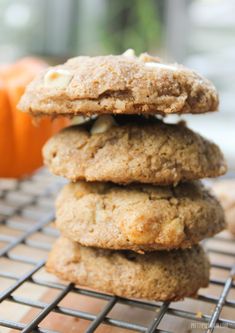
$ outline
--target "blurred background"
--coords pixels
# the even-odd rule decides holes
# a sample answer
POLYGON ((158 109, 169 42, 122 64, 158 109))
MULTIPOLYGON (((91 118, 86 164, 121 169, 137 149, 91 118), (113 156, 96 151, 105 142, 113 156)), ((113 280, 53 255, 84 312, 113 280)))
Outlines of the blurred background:
MULTIPOLYGON (((165 60, 180 62, 195 69, 213 81, 219 91, 221 100, 220 113, 192 116, 183 116, 191 127, 219 144, 225 153, 230 169, 235 169, 235 114, 234 110, 235 70, 235 1, 222 0, 133 0, 10 0, 0 0, 0 63, 12 62, 24 56, 33 55, 39 57, 52 64, 59 63, 69 57, 77 55, 119 54, 130 48, 134 48, 137 54, 146 51, 155 55, 161 55, 165 60)), ((175 121, 178 117, 171 116, 168 121, 175 121)))

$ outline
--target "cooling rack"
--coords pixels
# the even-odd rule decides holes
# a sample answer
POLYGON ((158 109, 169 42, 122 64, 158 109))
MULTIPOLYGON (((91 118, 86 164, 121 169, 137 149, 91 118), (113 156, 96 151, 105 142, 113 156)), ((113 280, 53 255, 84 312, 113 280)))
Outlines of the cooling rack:
POLYGON ((199 294, 197 299, 186 299, 180 302, 172 303, 162 303, 123 298, 87 289, 60 281, 53 276, 45 272, 44 266, 48 251, 58 234, 53 224, 54 213, 53 208, 54 198, 62 185, 63 181, 48 174, 46 170, 42 169, 31 177, 21 181, 9 180, 0 180, 0 333, 15 332, 40 332, 44 333, 61 332, 103 332, 107 333, 126 332, 214 332, 231 332, 235 330, 235 241, 229 233, 224 232, 213 239, 205 241, 204 245, 210 257, 212 266, 210 284, 209 288, 200 290, 199 294))

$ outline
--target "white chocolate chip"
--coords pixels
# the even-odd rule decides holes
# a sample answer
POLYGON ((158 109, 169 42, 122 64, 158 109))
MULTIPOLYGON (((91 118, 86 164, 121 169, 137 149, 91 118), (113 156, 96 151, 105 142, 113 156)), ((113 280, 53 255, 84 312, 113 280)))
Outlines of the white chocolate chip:
POLYGON ((103 115, 99 116, 93 125, 90 131, 92 135, 93 134, 98 134, 103 133, 110 129, 112 127, 116 125, 117 125, 114 119, 111 115, 103 115))
POLYGON ((136 57, 135 52, 133 49, 127 49, 122 55, 129 58, 135 58, 136 57))
POLYGON ((90 120, 90 117, 82 116, 75 116, 71 121, 72 124, 75 125, 79 125, 84 123, 90 120))
POLYGON ((175 66, 169 65, 164 64, 156 62, 147 62, 146 61, 145 66, 154 68, 165 69, 175 71, 178 69, 175 66))
POLYGON ((145 63, 150 62, 156 62, 160 63, 161 61, 161 59, 160 58, 156 56, 152 56, 147 53, 143 53, 139 55, 139 59, 140 61, 145 63))
POLYGON ((124 109, 126 104, 125 101, 121 100, 116 99, 118 100, 115 101, 115 107, 120 110, 123 110, 124 109))
POLYGON ((72 78, 72 74, 69 71, 61 69, 51 69, 45 74, 44 78, 44 82, 45 86, 50 87, 60 88, 64 88, 68 85, 72 78))

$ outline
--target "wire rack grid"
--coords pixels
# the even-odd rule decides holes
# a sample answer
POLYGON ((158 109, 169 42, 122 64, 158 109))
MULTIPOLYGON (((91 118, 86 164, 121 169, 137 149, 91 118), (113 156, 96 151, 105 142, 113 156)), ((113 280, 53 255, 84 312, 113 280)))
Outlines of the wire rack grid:
POLYGON ((173 303, 162 303, 123 298, 79 287, 56 279, 45 272, 44 266, 47 254, 58 234, 53 225, 54 212, 53 207, 54 198, 62 184, 62 180, 49 175, 45 169, 22 181, 6 180, 0 180, 0 332, 40 332, 44 333, 61 332, 147 332, 211 332, 219 330, 221 332, 231 332, 235 330, 235 285, 234 281, 235 271, 235 248, 234 239, 225 232, 212 239, 205 242, 205 246, 210 256, 212 266, 210 284, 208 289, 200 291, 198 299, 187 299, 181 302, 173 303))

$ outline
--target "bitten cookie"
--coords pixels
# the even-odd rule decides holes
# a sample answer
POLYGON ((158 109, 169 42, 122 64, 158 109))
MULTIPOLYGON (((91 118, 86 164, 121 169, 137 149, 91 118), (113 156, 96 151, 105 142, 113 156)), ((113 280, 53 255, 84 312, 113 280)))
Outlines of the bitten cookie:
POLYGON ((181 184, 176 187, 161 187, 137 184, 123 187, 107 183, 93 183, 79 182, 68 184, 63 188, 56 201, 56 224, 63 235, 85 246, 91 246, 110 249, 128 249, 139 252, 163 249, 183 248, 189 247, 203 239, 214 235, 224 228, 224 214, 219 202, 199 183, 189 183, 181 184))
POLYGON ((176 184, 181 181, 198 179, 206 177, 214 177, 224 174, 227 170, 223 156, 218 146, 195 133, 182 124, 166 124, 153 117, 146 119, 142 117, 126 116, 111 117, 109 114, 98 118, 95 122, 91 121, 86 124, 69 127, 63 130, 48 141, 43 150, 44 162, 49 168, 52 173, 65 177, 73 181, 81 180, 92 181, 111 181, 115 183, 125 184, 135 182, 158 184, 176 184))
POLYGON ((93 57, 83 56, 70 59, 65 64, 49 68, 43 72, 29 85, 19 104, 19 109, 34 115, 66 115, 71 116, 79 114, 101 114, 105 113, 144 114, 201 113, 218 110, 218 96, 215 88, 212 83, 192 70, 177 64, 165 64, 160 62, 159 58, 152 57, 146 54, 142 54, 138 57, 129 52, 122 55, 115 55, 93 57))
POLYGON ((127 251, 120 251, 100 250, 82 246, 65 238, 60 238, 54 246, 52 251, 49 255, 46 267, 48 271, 55 274, 59 277, 74 283, 117 295, 124 297, 145 298, 160 301, 175 301, 188 296, 195 296, 199 288, 203 287, 207 287, 209 276, 209 262, 203 250, 200 246, 195 246, 190 249, 166 252, 167 251, 155 252, 143 255, 127 251))
POLYGON ((227 179, 225 180, 219 180, 215 182, 212 186, 212 188, 215 194, 224 208, 226 220, 228 224, 228 228, 235 237, 235 180, 233 179, 227 179))

